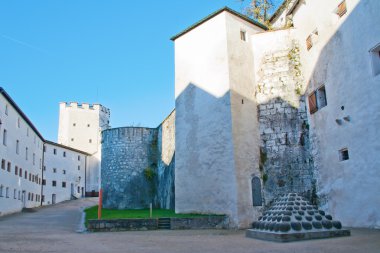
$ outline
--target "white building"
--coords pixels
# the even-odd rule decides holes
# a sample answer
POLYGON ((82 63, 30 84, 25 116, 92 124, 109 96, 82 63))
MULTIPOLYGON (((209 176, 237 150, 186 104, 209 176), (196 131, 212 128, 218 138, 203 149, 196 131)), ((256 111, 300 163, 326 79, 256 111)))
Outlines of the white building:
POLYGON ((74 102, 70 103, 60 103, 59 125, 58 136, 58 143, 75 149, 84 151, 90 155, 87 167, 86 191, 88 196, 96 196, 99 190, 100 174, 101 144, 101 131, 109 128, 110 110, 99 104, 89 104, 85 103, 81 104, 74 102))
POLYGON ((44 147, 43 181, 42 182, 43 200, 42 204, 46 205, 58 203, 67 200, 84 197, 85 196, 86 168, 88 162, 89 154, 82 151, 67 147, 50 141, 46 141, 44 147))
MULTIPOLYGON (((251 180, 259 175, 264 186, 266 180, 279 189, 287 183, 306 188, 305 182, 311 178, 301 172, 298 180, 286 178, 275 182, 260 171, 261 163, 269 159, 258 150, 263 146, 269 147, 274 155, 281 154, 283 147, 304 138, 304 136, 292 136, 279 132, 283 126, 278 125, 268 129, 262 123, 263 114, 283 117, 284 113, 291 113, 305 120, 304 130, 310 138, 310 160, 303 162, 314 165, 313 176, 316 182, 309 190, 318 196, 320 206, 347 226, 364 227, 380 227, 379 169, 380 159, 377 154, 379 150, 380 101, 377 97, 380 92, 380 17, 377 12, 380 8, 380 0, 312 0, 308 1, 293 1, 288 5, 284 4, 271 20, 276 30, 266 31, 263 26, 227 8, 219 10, 172 38, 175 43, 176 150, 175 194, 176 212, 224 213, 230 215, 232 226, 247 227, 258 217, 261 209, 253 206, 253 192, 251 180), (264 134, 273 140, 263 140, 264 134), (279 103, 270 102, 277 99, 279 103)), ((283 173, 285 167, 294 164, 278 164, 278 174, 283 173)), ((262 192, 267 202, 274 196, 262 192)))
POLYGON ((17 212, 24 208, 31 208, 40 206, 41 202, 42 167, 43 151, 43 143, 44 139, 32 123, 7 93, 0 87, 0 157, 1 162, 0 175, 0 215, 17 212))

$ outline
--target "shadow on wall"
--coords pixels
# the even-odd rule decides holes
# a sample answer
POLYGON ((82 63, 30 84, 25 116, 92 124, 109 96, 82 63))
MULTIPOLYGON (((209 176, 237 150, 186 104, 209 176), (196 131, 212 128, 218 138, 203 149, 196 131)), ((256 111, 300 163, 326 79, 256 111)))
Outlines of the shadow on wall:
MULTIPOLYGON (((380 204, 378 196, 380 176, 378 169, 380 162, 380 158, 377 153, 380 148, 378 127, 380 123, 379 111, 380 107, 380 101, 377 96, 380 92, 380 75, 375 75, 372 68, 372 55, 378 56, 380 48, 370 51, 380 43, 380 17, 378 13, 380 2, 376 0, 359 1, 355 7, 353 1, 347 1, 348 12, 342 18, 336 17, 336 29, 329 34, 323 34, 328 31, 320 31, 318 40, 308 52, 304 47, 303 61, 312 72, 307 73, 308 86, 305 92, 309 95, 317 91, 317 111, 309 116, 311 141, 317 176, 317 192, 321 206, 335 217, 348 226, 363 227, 380 227, 380 213, 377 208, 380 204), (327 104, 323 109, 319 104, 318 89, 324 84, 327 104), (348 149, 349 160, 341 161, 338 152, 343 149, 348 149)), ((307 38, 303 38, 299 38, 301 42, 307 38)))

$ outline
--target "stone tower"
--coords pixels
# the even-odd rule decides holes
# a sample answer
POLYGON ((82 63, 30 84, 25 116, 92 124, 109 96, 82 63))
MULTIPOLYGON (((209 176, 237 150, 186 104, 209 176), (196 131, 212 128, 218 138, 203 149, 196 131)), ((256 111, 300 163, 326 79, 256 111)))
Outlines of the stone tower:
POLYGON ((70 147, 84 151, 91 155, 87 162, 86 181, 86 195, 96 195, 99 189, 100 177, 101 144, 101 132, 109 127, 110 110, 107 108, 99 104, 92 104, 72 102, 70 103, 62 102, 60 105, 59 124, 58 137, 58 143, 70 147))

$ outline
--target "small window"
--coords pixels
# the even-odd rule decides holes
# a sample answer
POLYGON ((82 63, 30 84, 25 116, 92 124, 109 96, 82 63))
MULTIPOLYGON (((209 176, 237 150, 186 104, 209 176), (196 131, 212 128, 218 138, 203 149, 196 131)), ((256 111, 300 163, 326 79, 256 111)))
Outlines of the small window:
POLYGON ((63 155, 63 157, 66 157, 66 152, 64 150, 63 155))
POLYGON ((92 143, 92 139, 89 139, 89 143, 92 143))
POLYGON ((15 175, 19 175, 18 174, 19 171, 17 166, 15 166, 15 175))
POLYGON ((56 180, 52 181, 52 186, 55 187, 56 187, 56 181, 54 181, 56 180))
POLYGON ((76 125, 76 123, 73 123, 73 127, 77 126, 76 125))
POLYGON ((28 148, 26 146, 25 153, 25 159, 28 160, 28 148))
POLYGON ((335 12, 339 17, 342 17, 347 11, 346 2, 345 0, 341 2, 336 9, 335 12))
POLYGON ((0 197, 3 197, 3 185, 0 185, 0 197))
POLYGON ((36 159, 35 153, 33 153, 33 165, 35 165, 35 157, 36 159))
POLYGON ((66 188, 66 182, 62 182, 62 188, 66 188))
POLYGON ((240 31, 240 37, 242 41, 246 41, 246 31, 240 31))
POLYGON ((78 172, 80 170, 80 166, 78 166, 78 172))
POLYGON ((9 187, 6 187, 6 198, 9 198, 9 187))
POLYGON ((1 163, 1 167, 4 171, 6 166, 6 161, 3 159, 2 159, 1 163))
POLYGON ((5 114, 8 115, 8 105, 5 105, 5 114))
POLYGON ((9 161, 7 164, 7 171, 10 172, 11 172, 11 164, 9 161))
POLYGON ((30 172, 29 175, 29 181, 32 181, 32 176, 30 172))
POLYGON ((18 191, 18 200, 22 199, 21 198, 21 193, 22 192, 18 191))
POLYGON ((77 189, 77 193, 80 193, 80 187, 78 185, 77 189))
POLYGON ((372 63, 372 67, 373 75, 376 76, 380 74, 380 43, 372 49, 370 50, 370 54, 372 63))
POLYGON ((53 154, 56 155, 57 154, 57 150, 55 149, 53 149, 53 154))
POLYGON ((43 179, 42 181, 42 185, 46 185, 46 179, 43 179))
POLYGON ((46 166, 43 166, 43 171, 46 171, 46 166))
POLYGON ((27 179, 28 174, 26 170, 24 173, 24 178, 27 179))
POLYGON ((87 127, 90 127, 90 124, 87 124, 87 127))
POLYGON ((19 177, 22 177, 22 168, 20 168, 19 171, 19 177))
POLYGON ((14 199, 17 199, 17 191, 18 190, 14 189, 14 199))
POLYGON ((63 174, 66 174, 66 170, 63 170, 63 174))
POLYGON ((310 94, 308 99, 309 103, 309 108, 310 114, 312 114, 324 107, 327 106, 327 100, 325 87, 324 85, 314 91, 310 94))
POLYGON ((78 161, 82 160, 81 159, 81 158, 78 154, 78 161))
POLYGON ((3 145, 6 146, 7 146, 7 131, 5 128, 3 131, 3 145))
POLYGON ((53 168, 53 173, 56 173, 57 171, 57 169, 55 168, 53 168))
POLYGON ((339 152, 339 157, 340 161, 350 160, 349 159, 349 153, 347 148, 343 148, 345 149, 341 149, 339 152))
POLYGON ((19 140, 16 140, 16 154, 19 154, 19 140))
POLYGON ((74 138, 71 138, 72 143, 74 140, 74 138))

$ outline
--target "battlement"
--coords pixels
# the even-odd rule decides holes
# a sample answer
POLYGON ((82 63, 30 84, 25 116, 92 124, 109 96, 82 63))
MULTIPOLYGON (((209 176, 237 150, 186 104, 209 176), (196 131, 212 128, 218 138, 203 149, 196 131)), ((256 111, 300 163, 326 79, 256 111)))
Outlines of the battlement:
POLYGON ((109 115, 111 110, 105 107, 100 104, 80 103, 76 102, 60 102, 60 106, 61 110, 63 108, 82 109, 87 110, 95 110, 100 111, 109 115))

